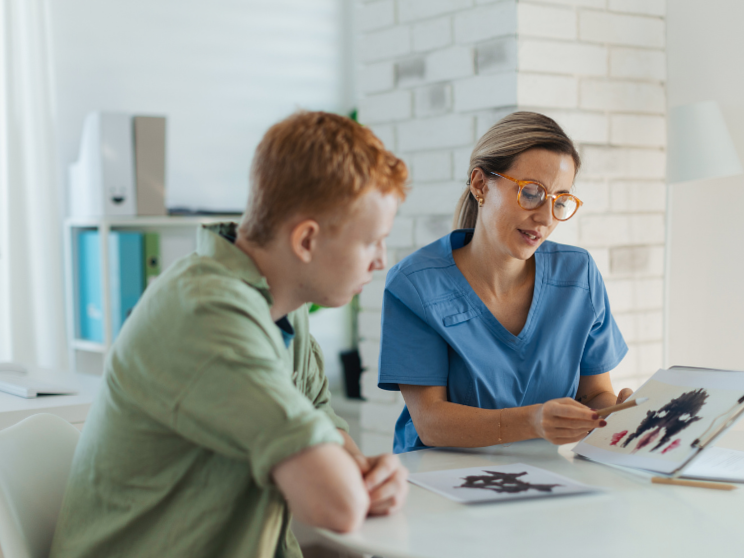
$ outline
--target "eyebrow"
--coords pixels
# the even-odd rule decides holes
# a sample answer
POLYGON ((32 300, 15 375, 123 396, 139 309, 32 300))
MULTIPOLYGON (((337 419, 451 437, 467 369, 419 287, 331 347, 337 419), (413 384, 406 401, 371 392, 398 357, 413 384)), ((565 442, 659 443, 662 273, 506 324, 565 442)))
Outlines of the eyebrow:
MULTIPOLYGON (((522 179, 522 181, 529 181, 536 182, 542 185, 547 189, 547 186, 546 186, 539 180, 532 178, 527 177, 529 178, 522 179)), ((557 194, 565 194, 563 193, 570 194, 570 190, 560 190, 554 193, 557 194)))

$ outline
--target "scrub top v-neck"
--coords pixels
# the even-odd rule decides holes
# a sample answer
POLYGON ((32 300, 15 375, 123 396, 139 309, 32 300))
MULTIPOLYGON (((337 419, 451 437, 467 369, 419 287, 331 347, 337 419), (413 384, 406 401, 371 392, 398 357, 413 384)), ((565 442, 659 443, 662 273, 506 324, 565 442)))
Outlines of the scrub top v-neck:
MULTIPOLYGON (((575 397, 580 375, 594 375, 610 371, 618 365, 627 352, 627 347, 612 316, 604 284, 593 260, 586 250, 546 241, 535 252, 535 277, 532 301, 526 323, 518 335, 512 334, 500 323, 474 291, 455 263, 452 252, 472 240, 472 230, 458 230, 408 256, 388 272, 383 304, 378 386, 383 389, 398 391, 401 384, 447 387, 448 401, 469 406, 492 409, 526 406, 562 397, 575 397)), ((396 453, 426 448, 419 438, 406 406, 396 423, 394 449, 396 453)))

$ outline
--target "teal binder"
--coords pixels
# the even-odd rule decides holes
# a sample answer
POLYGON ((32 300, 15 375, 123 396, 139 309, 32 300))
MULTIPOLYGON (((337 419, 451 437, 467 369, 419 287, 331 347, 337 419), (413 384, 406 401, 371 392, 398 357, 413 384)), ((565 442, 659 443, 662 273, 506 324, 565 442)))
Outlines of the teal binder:
POLYGON ((144 239, 142 233, 112 231, 109 235, 109 282, 111 317, 112 339, 116 338, 126 319, 132 311, 144 290, 144 239))
POLYGON ((103 322, 100 247, 99 234, 97 230, 83 230, 78 233, 77 238, 78 313, 79 335, 81 339, 103 343, 103 322))

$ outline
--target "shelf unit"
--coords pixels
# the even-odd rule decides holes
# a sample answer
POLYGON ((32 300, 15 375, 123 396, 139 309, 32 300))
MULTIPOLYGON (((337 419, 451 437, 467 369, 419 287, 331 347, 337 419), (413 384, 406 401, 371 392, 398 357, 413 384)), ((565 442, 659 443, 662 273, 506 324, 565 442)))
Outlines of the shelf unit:
POLYGON ((110 314, 108 263, 108 236, 111 231, 118 231, 157 232, 160 236, 160 249, 161 269, 164 270, 178 259, 196 250, 196 233, 199 226, 222 221, 237 221, 241 218, 237 215, 211 216, 116 217, 104 217, 68 218, 64 224, 64 233, 67 335, 68 340, 69 360, 71 369, 84 373, 101 375, 103 369, 104 361, 113 341, 110 314), (78 314, 78 234, 84 230, 99 230, 102 304, 104 339, 103 344, 80 338, 80 320, 78 314))

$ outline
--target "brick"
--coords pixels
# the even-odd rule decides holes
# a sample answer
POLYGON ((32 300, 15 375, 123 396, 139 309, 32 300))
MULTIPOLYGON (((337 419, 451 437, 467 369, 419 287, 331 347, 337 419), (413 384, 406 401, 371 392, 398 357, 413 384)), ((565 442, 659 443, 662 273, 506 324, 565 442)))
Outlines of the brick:
POLYGON ((415 21, 447 13, 459 11, 470 7, 474 4, 472 0, 399 0, 399 6, 398 11, 400 22, 406 22, 415 21))
POLYGON ((605 248, 592 248, 587 250, 593 259, 600 273, 604 277, 610 275, 609 268, 609 249, 605 248))
MULTIPOLYGON (((517 110, 517 106, 513 105, 493 110, 485 111, 481 112, 476 115, 476 137, 479 138, 483 136, 491 127, 503 118, 517 110)), ((466 159, 469 161, 469 151, 466 159)))
POLYGON ((579 237, 579 228, 578 219, 575 218, 565 222, 559 222, 551 235, 550 235, 549 240, 557 243, 571 245, 578 245, 579 237))
POLYGON ((632 244, 660 244, 664 243, 665 235, 665 228, 664 215, 660 214, 642 214, 638 215, 630 215, 630 240, 632 244))
POLYGON ((389 150, 394 151, 396 150, 395 131, 394 127, 391 125, 379 124, 369 125, 369 127, 372 131, 385 146, 389 150))
POLYGON ((639 275, 648 274, 652 271, 651 267, 654 263, 652 259, 652 253, 655 247, 647 246, 630 246, 628 247, 617 247, 610 250, 610 258, 611 271, 613 275, 639 275))
POLYGON ((609 0, 609 10, 612 11, 639 14, 666 17, 666 0, 609 0))
POLYGON ((397 85, 404 86, 423 83, 426 75, 426 62, 424 57, 417 57, 400 61, 395 64, 395 80, 397 85))
POLYGON ((514 34, 517 27, 517 8, 515 2, 506 1, 496 3, 491 5, 460 12, 456 14, 454 19, 455 41, 459 44, 471 43, 514 34))
POLYGON ((381 322, 381 313, 379 312, 362 311, 357 314, 359 337, 365 340, 380 340, 381 322))
POLYGON ((414 154, 412 163, 413 173, 413 180, 417 182, 440 181, 447 181, 452 179, 453 166, 452 161, 452 153, 449 151, 435 151, 414 154))
POLYGON ((573 40, 577 38, 577 19, 574 9, 530 4, 519 2, 517 9, 517 32, 520 37, 532 36, 537 37, 573 40))
POLYGON ((575 108, 578 103, 578 89, 576 79, 572 77, 556 76, 541 74, 526 74, 520 73, 518 76, 517 101, 518 106, 529 106, 549 108, 575 108))
POLYGON ((410 28, 403 26, 399 26, 388 29, 369 33, 362 35, 359 41, 359 47, 360 59, 364 62, 369 62, 387 59, 405 55, 410 53, 412 49, 410 28))
POLYGON ((423 117, 443 114, 451 111, 453 102, 452 86, 448 83, 437 83, 432 85, 416 90, 415 95, 415 113, 416 117, 423 117))
POLYGON ((630 220, 627 216, 608 215, 600 216, 589 215, 580 217, 580 240, 582 246, 593 247, 602 247, 627 245, 631 243, 630 220))
POLYGON ((412 30, 413 42, 413 47, 415 51, 420 52, 441 48, 451 45, 453 41, 452 20, 449 16, 425 21, 414 25, 412 30))
POLYGON ((446 215, 452 218, 457 203, 464 189, 463 184, 447 182, 427 185, 414 186, 408 196, 405 202, 400 209, 400 214, 406 216, 419 216, 446 215))
POLYGON ((386 240, 386 245, 390 248, 408 247, 413 246, 413 231, 414 223, 412 219, 399 216, 395 219, 391 232, 386 240))
POLYGON ((575 74, 591 76, 604 76, 608 74, 608 47, 594 45, 527 39, 519 40, 519 67, 520 71, 565 74, 575 74))
POLYGON ((516 71, 517 67, 517 42, 514 36, 480 43, 476 46, 475 57, 477 74, 483 74, 516 71))
POLYGON ((666 209, 666 183, 658 181, 612 181, 610 185, 610 204, 613 212, 664 212, 666 209))
POLYGON ((381 0, 358 5, 357 20, 359 28, 362 32, 365 32, 391 26, 395 24, 395 5, 394 0, 381 0))
POLYGON ((661 368, 663 367, 663 350, 662 343, 643 343, 638 346, 639 362, 639 369, 642 374, 653 374, 661 368))
POLYGON ((363 431, 380 432, 378 433, 388 434, 394 431, 395 424, 403 408, 403 403, 390 404, 367 402, 361 405, 360 416, 360 422, 363 431))
POLYGON ((446 115, 448 116, 436 117, 398 124, 398 149, 403 152, 410 151, 419 151, 451 147, 457 147, 473 143, 474 122, 472 117, 461 115, 446 115))
POLYGON ((664 88, 662 85, 643 83, 619 81, 593 80, 582 80, 580 92, 580 106, 586 109, 605 110, 623 112, 654 113, 664 114, 666 101, 664 88))
POLYGON ((474 56, 473 49, 469 47, 459 46, 452 47, 432 52, 426 58, 426 72, 425 77, 428 82, 432 82, 450 80, 472 76, 474 73, 474 56))
POLYGON ((359 121, 366 124, 371 124, 405 120, 412 117, 412 96, 410 91, 404 90, 390 92, 366 97, 361 100, 359 106, 359 121))
POLYGON ((636 319, 636 330, 639 341, 658 341, 663 339, 663 312, 659 310, 640 313, 635 315, 636 319))
POLYGON ((608 212, 609 206, 609 185, 606 181, 600 180, 581 180, 576 183, 576 188, 575 193, 584 203, 579 211, 582 216, 591 214, 608 212))
POLYGON ((666 170, 666 162, 665 153, 659 150, 615 147, 603 147, 587 145, 581 147, 582 165, 582 175, 588 178, 597 176, 630 179, 635 178, 664 179, 666 170))
POLYGON ((358 73, 358 86, 361 93, 364 94, 375 93, 390 90, 395 86, 395 65, 390 62, 383 62, 363 66, 358 73))
MULTIPOLYGON (((551 4, 563 6, 574 6, 596 8, 604 9, 606 6, 606 0, 540 0, 540 3, 545 4, 551 4)), ((483 4, 484 3, 494 0, 483 0, 483 4)))
POLYGON ((634 310, 634 296, 633 281, 629 280, 606 280, 605 285, 610 303, 612 313, 620 313, 634 310))
POLYGON ((391 453, 393 449, 394 439, 392 432, 384 434, 363 431, 361 434, 361 439, 360 448, 364 455, 380 455, 386 453, 391 453))
POLYGON ((620 78, 642 79, 663 81, 666 80, 666 55, 665 51, 630 48, 615 47, 610 50, 610 76, 620 78))
POLYGON ((454 150, 453 155, 453 164, 454 178, 455 180, 464 184, 468 181, 469 177, 470 160, 474 145, 470 145, 465 147, 454 150))
MULTIPOLYGON (((385 280, 374 279, 370 283, 365 286, 360 295, 360 307, 364 310, 368 310, 381 309, 385 284, 385 280)), ((376 368, 377 364, 375 361, 374 365, 376 368)))
POLYGON ((499 107, 514 106, 517 101, 517 73, 509 73, 479 76, 468 79, 456 81, 454 87, 455 111, 460 112, 499 107))
POLYGON ((579 11, 579 37, 582 41, 597 42, 601 43, 654 48, 664 48, 666 40, 666 32, 664 20, 640 16, 615 14, 606 12, 592 11, 579 11))
POLYGON ((379 359, 379 341, 375 340, 370 341, 361 341, 359 344, 359 349, 363 367, 372 367, 377 368, 379 359))
POLYGON ((646 309, 661 309, 663 306, 663 279, 647 279, 634 281, 635 301, 635 309, 639 310, 646 309))
POLYGON ((446 215, 423 216, 416 218, 415 235, 415 246, 420 247, 425 246, 439 239, 452 231, 452 216, 454 206, 450 210, 450 214, 446 215))
POLYGON ((633 313, 621 313, 613 312, 613 317, 626 343, 632 343, 636 341, 638 336, 637 327, 637 314, 633 313))
POLYGON ((629 344, 629 349, 627 354, 618 366, 610 372, 610 377, 616 392, 625 387, 635 388, 633 381, 637 378, 639 373, 637 348, 634 344, 629 344))
POLYGON ((615 115, 610 118, 611 131, 610 138, 612 144, 619 145, 662 147, 666 146, 666 118, 661 116, 615 115))
POLYGON ((575 143, 586 143, 607 144, 609 137, 609 122, 606 114, 580 111, 569 111, 543 110, 542 113, 554 119, 575 143))

